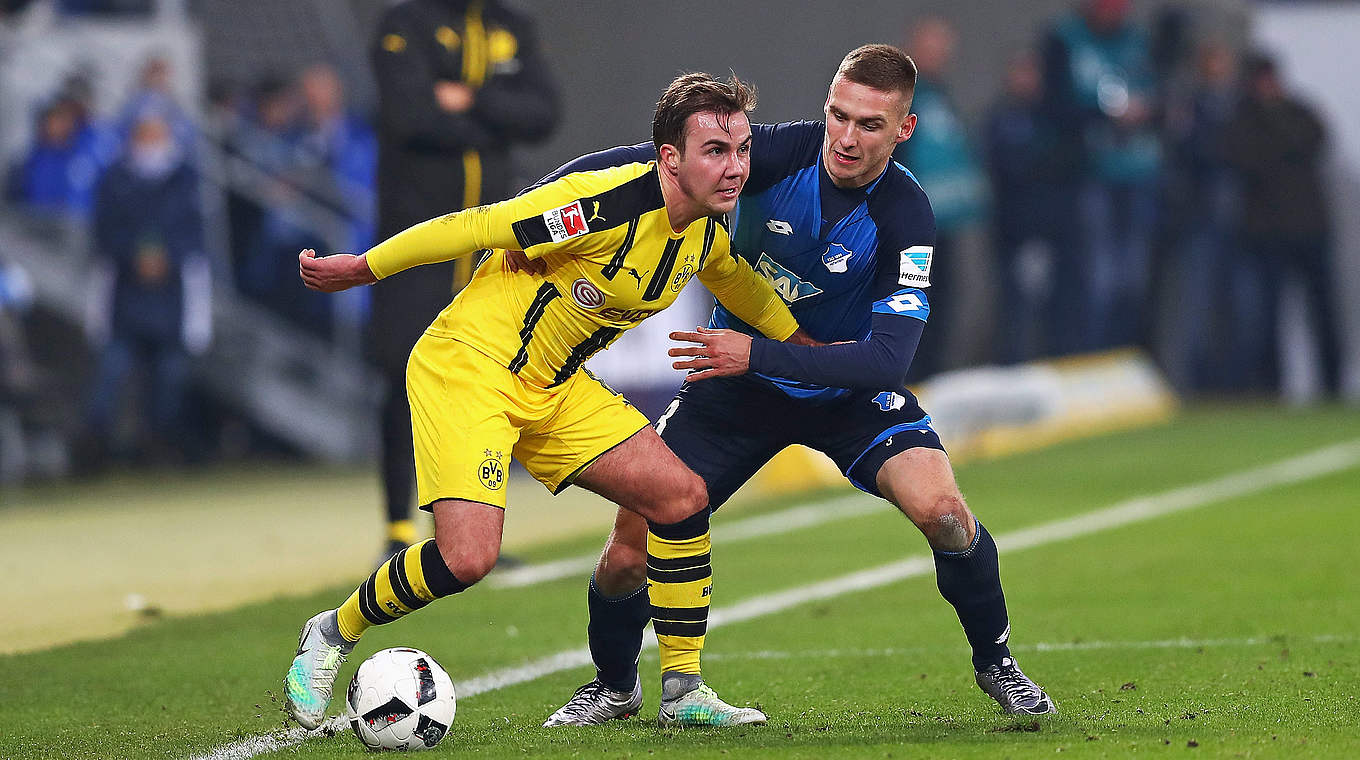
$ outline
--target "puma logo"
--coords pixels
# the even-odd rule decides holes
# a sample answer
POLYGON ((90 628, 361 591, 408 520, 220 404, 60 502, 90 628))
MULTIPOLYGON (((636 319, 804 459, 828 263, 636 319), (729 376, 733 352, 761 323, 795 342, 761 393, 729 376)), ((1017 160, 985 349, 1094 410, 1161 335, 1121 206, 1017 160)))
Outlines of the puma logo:
POLYGON ((638 272, 635 268, 629 267, 627 270, 637 281, 639 288, 641 285, 643 275, 638 273, 638 272))
POLYGON ((600 201, 593 201, 593 211, 591 217, 587 218, 587 222, 598 220, 602 222, 607 219, 599 214, 600 206, 600 201))

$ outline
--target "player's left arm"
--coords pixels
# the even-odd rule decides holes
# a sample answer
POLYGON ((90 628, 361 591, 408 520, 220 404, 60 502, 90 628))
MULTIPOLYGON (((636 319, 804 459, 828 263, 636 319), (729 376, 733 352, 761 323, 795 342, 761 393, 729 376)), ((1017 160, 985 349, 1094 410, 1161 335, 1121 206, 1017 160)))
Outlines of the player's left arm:
POLYGON ((867 389, 894 389, 902 386, 920 340, 929 312, 928 296, 921 289, 910 288, 901 290, 887 298, 875 303, 870 335, 863 340, 819 346, 798 345, 788 342, 754 339, 751 347, 750 370, 768 375, 833 387, 867 389))

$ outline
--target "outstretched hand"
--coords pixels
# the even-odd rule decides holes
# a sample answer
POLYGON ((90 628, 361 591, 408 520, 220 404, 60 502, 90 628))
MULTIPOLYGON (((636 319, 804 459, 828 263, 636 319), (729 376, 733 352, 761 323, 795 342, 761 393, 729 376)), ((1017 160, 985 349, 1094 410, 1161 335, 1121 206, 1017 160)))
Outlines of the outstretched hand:
POLYGON ((299 253, 299 273, 305 285, 310 289, 328 293, 338 292, 360 285, 376 283, 377 278, 369 268, 364 255, 339 253, 319 258, 314 249, 305 249, 299 253))
POLYGON ((668 349, 668 355, 674 357, 695 357, 687 360, 672 362, 673 369, 690 371, 686 378, 687 383, 712 378, 744 374, 748 371, 752 340, 750 336, 734 330, 697 327, 695 331, 673 331, 668 336, 673 340, 699 344, 694 346, 685 346, 668 349))

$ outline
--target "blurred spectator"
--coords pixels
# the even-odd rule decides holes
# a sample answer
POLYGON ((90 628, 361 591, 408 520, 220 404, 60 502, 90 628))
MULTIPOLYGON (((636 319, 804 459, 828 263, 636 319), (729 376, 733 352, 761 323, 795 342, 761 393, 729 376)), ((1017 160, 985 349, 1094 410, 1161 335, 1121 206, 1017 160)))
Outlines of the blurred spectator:
POLYGON ((177 100, 173 84, 173 69, 168 58, 156 54, 145 61, 139 74, 137 85, 125 102, 116 121, 120 135, 125 139, 142 113, 153 110, 161 114, 170 124, 176 143, 190 155, 194 152, 197 136, 197 128, 193 120, 177 100))
POLYGON ((926 17, 911 30, 906 50, 919 70, 911 109, 918 115, 917 125, 909 140, 900 144, 893 155, 915 175, 929 198, 936 219, 937 233, 931 276, 931 306, 941 317, 935 324, 942 332, 927 331, 911 368, 911 378, 918 379, 938 371, 985 361, 990 320, 986 287, 986 219, 988 199, 987 180, 968 137, 968 130, 946 88, 945 78, 953 56, 957 35, 951 24, 941 17, 926 17))
POLYGON ((106 173, 98 185, 93 234, 94 272, 86 322, 87 334, 100 355, 86 410, 87 429, 97 455, 102 452, 172 456, 183 451, 183 411, 189 372, 189 356, 206 351, 211 339, 210 268, 202 252, 202 227, 195 172, 183 161, 184 150, 176 143, 167 117, 147 111, 134 123, 123 158, 106 173), (149 372, 150 388, 140 395, 147 401, 150 445, 124 445, 117 428, 122 396, 139 367, 149 372))
POLYGON ((255 94, 255 119, 242 128, 237 139, 238 152, 257 172, 261 197, 253 200, 259 206, 253 229, 246 229, 246 238, 238 245, 242 253, 236 277, 240 291, 301 327, 329 337, 331 326, 330 302, 326 295, 307 290, 297 277, 297 251, 323 243, 308 214, 309 200, 303 189, 313 183, 321 171, 315 162, 309 161, 303 142, 302 100, 295 83, 270 78, 260 83, 255 94))
POLYGON ((58 0, 58 7, 64 13, 72 15, 103 14, 130 14, 143 15, 152 13, 156 6, 156 0, 58 0))
MULTIPOLYGON (((79 131, 78 139, 83 151, 92 157, 97 165, 96 177, 116 161, 122 152, 126 134, 120 134, 114 125, 98 115, 96 108, 96 84, 99 78, 97 68, 90 64, 84 64, 64 79, 60 90, 61 96, 70 100, 75 104, 78 113, 79 131)), ((92 208, 93 198, 93 185, 90 189, 90 203, 92 208)))
POLYGON ((346 108, 343 85, 334 68, 326 64, 314 64, 303 71, 299 81, 303 104, 303 121, 302 144, 308 158, 326 170, 324 182, 333 192, 339 208, 349 221, 348 234, 339 249, 349 251, 362 251, 373 245, 376 232, 374 190, 376 181, 377 149, 376 136, 365 120, 346 108))
MULTIPOLYGON (((325 195, 324 202, 343 216, 346 221, 343 239, 330 241, 329 247, 347 251, 364 251, 376 242, 376 213, 375 194, 377 151, 376 136, 366 121, 346 108, 343 85, 335 69, 327 64, 314 64, 302 72, 299 83, 304 105, 302 143, 307 160, 315 165, 313 186, 325 195)), ((362 288, 331 295, 330 299, 337 340, 351 337, 356 344, 366 319, 371 289, 362 288)))
POLYGON ((285 78, 264 78, 256 85, 253 95, 253 112, 239 131, 238 150, 257 167, 275 175, 286 175, 300 162, 301 114, 302 103, 297 88, 285 78))
POLYGON ((1279 388, 1279 298, 1285 282, 1298 281, 1302 283, 1318 341, 1324 387, 1331 393, 1339 392, 1342 349, 1339 336, 1338 312, 1331 261, 1331 222, 1321 171, 1327 131, 1313 109, 1286 92, 1274 60, 1258 54, 1245 65, 1245 96, 1228 125, 1225 141, 1226 158, 1241 174, 1243 198, 1243 246, 1258 275, 1256 292, 1243 295, 1258 320, 1242 336, 1254 340, 1240 349, 1265 371, 1250 378, 1253 387, 1279 388))
POLYGON ((35 368, 28 351, 21 318, 32 302, 32 284, 27 273, 23 268, 0 260, 0 406, 27 394, 32 388, 36 377, 35 368))
MULTIPOLYGON (((509 151, 514 144, 543 139, 555 128, 559 115, 556 93, 534 36, 531 20, 493 0, 407 0, 390 8, 380 20, 371 53, 379 94, 379 237, 384 238, 418 222, 455 210, 504 199, 515 190, 509 151)), ((405 365, 414 342, 470 276, 471 262, 466 258, 456 263, 410 271, 388 278, 372 294, 370 356, 386 378, 381 416, 382 474, 389 529, 387 554, 418 538, 410 519, 414 474, 410 415, 405 392, 405 365)))
POLYGON ((1238 232, 1241 200, 1237 178, 1224 153, 1224 130, 1238 107, 1239 93, 1236 53, 1225 43, 1213 39, 1201 45, 1197 55, 1194 77, 1185 95, 1167 102, 1168 179, 1174 178, 1175 191, 1168 208, 1179 220, 1168 267, 1175 275, 1169 278, 1171 321, 1165 355, 1168 374, 1176 386, 1191 393, 1229 388, 1231 378, 1247 376, 1249 357, 1233 349, 1240 342, 1228 336, 1251 325, 1257 288, 1250 282, 1254 272, 1243 264, 1238 232))
POLYGON ((33 392, 37 385, 37 373, 29 353, 21 314, 26 308, 31 297, 31 286, 23 268, 0 261, 0 486, 22 479, 25 469, 24 409, 33 403, 33 392))
POLYGON ((20 14, 32 3, 32 0, 0 0, 0 22, 5 21, 8 17, 20 14))
MULTIPOLYGON (((245 161, 244 149, 248 141, 246 134, 253 129, 252 122, 255 116, 254 91, 250 86, 228 79, 220 79, 210 82, 208 90, 208 104, 204 125, 205 130, 223 149, 224 166, 229 175, 239 175, 238 165, 245 161)), ((240 188, 238 182, 229 182, 226 187, 226 213, 229 231, 230 267, 231 280, 239 292, 246 293, 245 263, 249 260, 248 246, 255 241, 263 211, 259 203, 240 188)))
POLYGON ((87 121, 83 106, 75 99, 63 94, 41 109, 35 131, 35 141, 28 153, 11 167, 5 195, 12 201, 26 205, 31 212, 56 216, 87 217, 92 209, 94 186, 101 170, 100 139, 96 134, 97 128, 87 121))
POLYGON ((32 300, 32 286, 25 269, 0 259, 0 486, 20 480, 25 475, 26 459, 25 411, 35 403, 39 384, 37 368, 30 355, 22 317, 32 300))
MULTIPOLYGON (((1063 242, 1060 270, 1070 268, 1081 273, 1085 303, 1082 315, 1063 314, 1057 318, 1075 332, 1064 336, 1064 351, 1097 349, 1146 341, 1150 316, 1147 304, 1152 239, 1155 232, 1160 145, 1153 123, 1155 82, 1147 35, 1129 19, 1130 0, 1082 0, 1077 11, 1059 19, 1049 32, 1044 47, 1045 91, 1052 116, 1062 128, 1063 150, 1081 157, 1062 194, 1076 201, 1063 217, 1080 220, 1080 240, 1063 242)), ((1059 288, 1059 298, 1070 296, 1059 288)), ((1065 303, 1059 311, 1072 311, 1065 303)))
POLYGON ((1056 262, 1055 231, 1067 221, 1059 218, 1058 187, 1059 168, 1064 157, 1059 155, 1055 127, 1045 108, 1039 59, 1032 51, 1023 51, 1008 63, 1002 96, 989 112, 986 128, 986 150, 994 197, 994 240, 999 266, 1001 296, 1007 306, 1006 313, 998 316, 998 357, 1005 362, 1019 362, 1050 354, 1055 349, 1049 302, 1053 295, 1056 262))

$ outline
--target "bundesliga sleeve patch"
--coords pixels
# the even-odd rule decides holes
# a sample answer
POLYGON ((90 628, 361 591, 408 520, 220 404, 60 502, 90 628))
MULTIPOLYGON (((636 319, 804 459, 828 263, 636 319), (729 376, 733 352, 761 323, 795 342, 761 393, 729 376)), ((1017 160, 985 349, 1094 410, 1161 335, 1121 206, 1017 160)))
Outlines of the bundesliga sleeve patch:
POLYGON ((579 199, 565 206, 544 212, 542 216, 552 241, 558 243, 589 232, 587 222, 579 199))
POLYGON ((933 246, 920 245, 910 247, 902 251, 900 255, 899 284, 911 287, 926 287, 930 285, 929 278, 933 254, 933 246))

